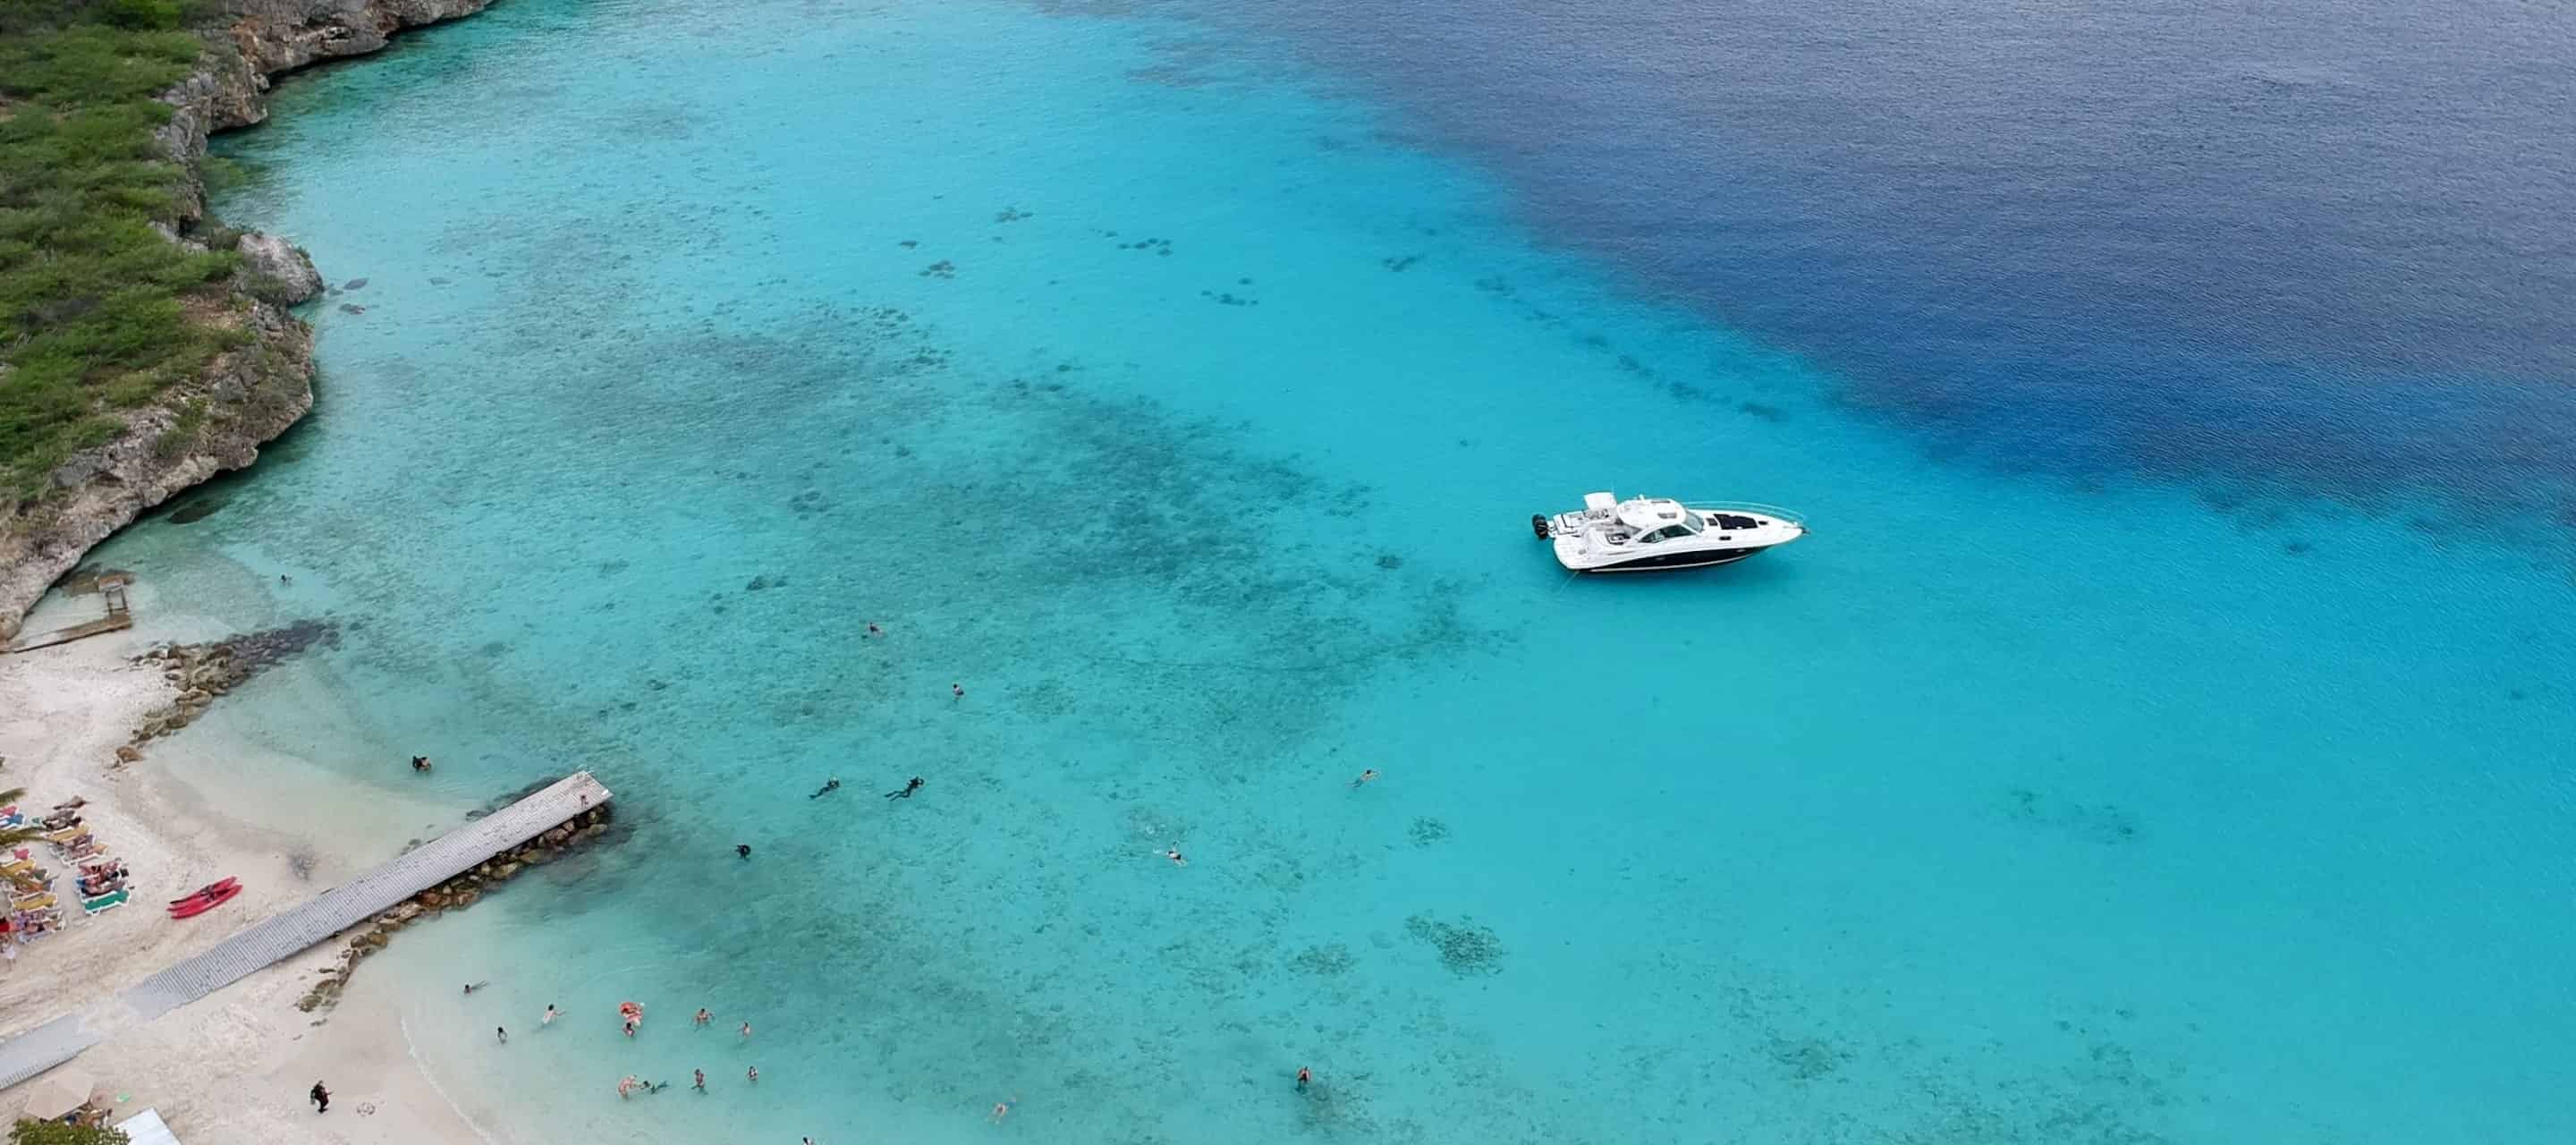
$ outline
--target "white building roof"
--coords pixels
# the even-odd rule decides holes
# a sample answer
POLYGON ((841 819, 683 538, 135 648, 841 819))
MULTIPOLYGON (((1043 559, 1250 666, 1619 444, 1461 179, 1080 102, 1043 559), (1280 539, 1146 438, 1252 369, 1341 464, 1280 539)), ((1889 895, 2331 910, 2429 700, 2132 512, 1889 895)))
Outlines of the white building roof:
POLYGON ((131 1145, 182 1145, 154 1109, 147 1109, 133 1117, 118 1123, 115 1128, 126 1135, 131 1145))

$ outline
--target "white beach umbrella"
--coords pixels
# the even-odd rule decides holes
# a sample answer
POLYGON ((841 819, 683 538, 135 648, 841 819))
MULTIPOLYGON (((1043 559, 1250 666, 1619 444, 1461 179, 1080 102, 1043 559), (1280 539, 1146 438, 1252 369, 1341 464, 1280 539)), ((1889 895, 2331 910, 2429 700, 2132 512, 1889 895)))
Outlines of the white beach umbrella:
POLYGON ((86 1104, 96 1089, 96 1079, 85 1072, 68 1068, 58 1068, 29 1086, 22 1104, 24 1116, 41 1120, 52 1120, 71 1112, 86 1104))

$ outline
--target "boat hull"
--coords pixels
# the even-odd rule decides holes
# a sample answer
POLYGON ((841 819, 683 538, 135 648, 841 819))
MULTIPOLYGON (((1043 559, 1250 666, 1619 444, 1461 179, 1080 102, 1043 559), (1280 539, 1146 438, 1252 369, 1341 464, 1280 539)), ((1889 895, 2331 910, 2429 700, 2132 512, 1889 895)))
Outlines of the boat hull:
POLYGON ((1770 546, 1753 548, 1704 552, 1658 554, 1615 563, 1587 567, 1561 561, 1572 571, 1584 573, 1605 573, 1677 571, 1736 563, 1759 554, 1770 546))

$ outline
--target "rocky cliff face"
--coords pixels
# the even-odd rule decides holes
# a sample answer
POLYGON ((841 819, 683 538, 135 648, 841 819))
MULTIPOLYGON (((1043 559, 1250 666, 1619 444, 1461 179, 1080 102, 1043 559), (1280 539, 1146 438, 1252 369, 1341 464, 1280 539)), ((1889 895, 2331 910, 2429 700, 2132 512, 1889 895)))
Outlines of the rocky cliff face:
POLYGON ((234 17, 225 31, 243 64, 249 84, 248 99, 218 106, 217 127, 232 127, 258 122, 266 113, 256 96, 267 89, 269 76, 332 58, 372 53, 384 47, 391 36, 402 29, 470 15, 487 7, 492 0, 228 0, 224 8, 234 17))
MULTIPOLYGON (((41 495, 25 504, 0 503, 0 644, 5 644, 44 589, 113 532, 171 496, 218 473, 252 464, 260 447, 299 419, 313 403, 312 330, 284 308, 318 293, 321 280, 303 253, 281 238, 251 233, 237 239, 246 266, 223 299, 192 305, 192 316, 247 336, 192 382, 174 387, 151 406, 127 413, 125 434, 74 457, 51 475, 41 495)), ((186 171, 172 241, 198 243, 180 231, 203 217, 205 192, 198 174, 209 132, 260 122, 270 76, 325 59, 376 52, 399 30, 479 12, 491 0, 227 0, 228 21, 209 30, 209 51, 197 72, 162 96, 175 112, 159 139, 186 171)))

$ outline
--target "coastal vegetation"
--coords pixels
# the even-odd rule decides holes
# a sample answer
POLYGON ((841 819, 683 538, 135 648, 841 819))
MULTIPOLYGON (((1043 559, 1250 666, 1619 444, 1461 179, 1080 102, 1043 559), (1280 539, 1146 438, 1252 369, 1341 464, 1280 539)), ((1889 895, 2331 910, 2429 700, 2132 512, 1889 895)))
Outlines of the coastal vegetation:
POLYGON ((51 1121, 23 1120, 14 1125, 9 1136, 10 1145, 128 1145, 128 1135, 113 1127, 69 1124, 51 1121))
POLYGON ((0 0, 0 502, 42 493, 44 476, 75 452, 113 439, 126 429, 120 412, 140 408, 198 371, 242 334, 202 320, 240 260, 231 250, 201 250, 173 240, 191 175, 155 136, 175 112, 156 97, 189 75, 206 46, 188 29, 212 14, 211 6, 168 0, 0 0))

